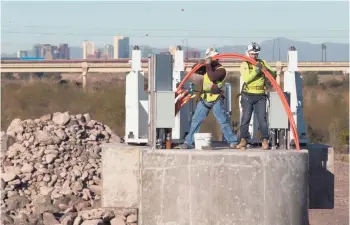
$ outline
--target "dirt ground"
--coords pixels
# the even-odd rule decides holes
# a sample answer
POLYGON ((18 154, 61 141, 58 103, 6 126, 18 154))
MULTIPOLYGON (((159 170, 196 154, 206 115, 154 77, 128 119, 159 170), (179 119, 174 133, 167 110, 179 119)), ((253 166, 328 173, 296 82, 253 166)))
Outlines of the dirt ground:
POLYGON ((335 205, 334 209, 315 209, 309 210, 309 217, 310 225, 349 225, 349 163, 338 161, 335 164, 335 205))

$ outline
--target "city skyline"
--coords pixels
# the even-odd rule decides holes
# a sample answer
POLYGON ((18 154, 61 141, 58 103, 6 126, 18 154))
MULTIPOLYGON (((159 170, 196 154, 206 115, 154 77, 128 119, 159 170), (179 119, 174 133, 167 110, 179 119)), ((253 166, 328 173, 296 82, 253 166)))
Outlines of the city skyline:
POLYGON ((78 46, 85 40, 93 40, 97 46, 104 46, 104 44, 113 44, 113 36, 117 35, 130 37, 130 45, 148 45, 156 47, 161 47, 173 45, 188 45, 197 48, 204 48, 211 45, 245 45, 253 40, 258 42, 279 37, 284 37, 299 41, 306 41, 312 43, 334 42, 341 43, 349 43, 349 2, 343 2, 243 2, 218 2, 216 8, 212 13, 214 17, 219 8, 221 16, 207 21, 201 12, 212 12, 212 2, 143 2, 84 2, 84 4, 77 2, 21 2, 7 1, 2 3, 3 12, 2 19, 2 53, 13 53, 19 50, 31 49, 35 43, 67 43, 71 46, 78 46), (257 23, 255 18, 265 18, 257 23), (34 10, 26 10, 29 6, 34 10), (57 11, 64 14, 53 13, 57 11))
MULTIPOLYGON (((105 44, 101 47, 95 45, 94 41, 88 40, 84 40, 79 48, 82 50, 82 59, 107 59, 130 58, 130 48, 131 48, 128 37, 120 36, 114 36, 114 41, 113 45, 109 44, 105 44)), ((49 43, 43 44, 34 44, 31 50, 26 49, 22 49, 17 51, 17 57, 22 59, 27 58, 34 59, 32 58, 43 59, 70 59, 70 49, 69 44, 65 43, 60 43, 58 47, 58 45, 48 44, 49 43)), ((14 58, 14 53, 10 54, 1 54, 6 58, 14 58)), ((77 48, 75 45, 73 48, 77 48)))
MULTIPOLYGON (((308 42, 300 42, 285 38, 281 38, 273 39, 261 42, 260 44, 262 48, 261 56, 269 60, 286 60, 285 52, 292 46, 296 47, 301 60, 308 61, 326 61, 327 59, 331 61, 349 61, 349 43, 344 44, 338 43, 334 43, 312 44, 308 42)), ((69 46, 68 55, 65 52, 63 56, 62 48, 58 46, 47 44, 51 46, 51 53, 55 52, 60 54, 51 55, 53 59, 65 59, 69 58, 74 59, 83 59, 84 55, 83 43, 79 46, 69 46)), ((96 47, 94 41, 90 41, 94 46, 94 50, 91 50, 89 54, 85 58, 90 59, 111 59, 115 58, 114 52, 115 46, 105 43, 105 47, 97 46, 96 47)), ((160 48, 144 45, 138 45, 142 51, 142 57, 146 58, 153 53, 159 53, 172 52, 177 45, 163 46, 160 48)), ((181 46, 187 58, 195 58, 202 57, 205 51, 205 48, 195 48, 191 46, 181 46)), ((237 45, 233 46, 215 46, 221 52, 234 52, 240 54, 244 54, 246 47, 245 45, 237 45)), ((29 58, 36 57, 48 59, 51 57, 50 55, 45 57, 44 54, 47 50, 40 50, 42 47, 36 48, 35 46, 31 49, 35 51, 28 51, 29 58)), ((125 42, 123 47, 121 47, 123 44, 117 47, 120 51, 127 51, 125 55, 117 58, 129 58, 134 45, 129 45, 125 42)), ((18 53, 16 54, 2 54, 3 59, 15 59, 16 55, 18 59, 18 53)), ((43 48, 47 48, 44 43, 43 48)), ((123 39, 126 37, 118 37, 123 39)))

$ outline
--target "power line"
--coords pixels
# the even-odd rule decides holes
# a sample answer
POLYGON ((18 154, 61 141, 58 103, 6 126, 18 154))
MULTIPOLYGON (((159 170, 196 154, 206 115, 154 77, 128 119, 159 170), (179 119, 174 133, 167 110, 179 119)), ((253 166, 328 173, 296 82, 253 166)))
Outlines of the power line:
MULTIPOLYGON (((147 33, 149 34, 139 35, 125 35, 125 36, 137 38, 209 38, 228 39, 249 38, 265 38, 267 39, 272 38, 276 38, 276 36, 223 36, 201 35, 154 35, 147 33)), ((114 34, 110 34, 90 33, 81 33, 59 32, 44 32, 10 31, 6 31, 2 30, 2 34, 23 34, 44 35, 54 35, 75 36, 100 36, 105 37, 109 36, 113 38, 114 34)), ((346 39, 350 38, 348 36, 344 37, 338 36, 322 36, 324 35, 316 36, 306 36, 302 35, 296 36, 289 36, 288 34, 287 38, 298 38, 319 39, 342 38, 346 39)))
MULTIPOLYGON (((107 29, 111 30, 112 29, 118 31, 181 31, 192 32, 215 31, 226 31, 230 30, 235 31, 239 31, 262 32, 299 32, 297 31, 304 32, 349 32, 349 29, 313 29, 315 30, 309 29, 246 29, 238 28, 222 29, 214 28, 202 29, 204 28, 198 29, 192 29, 170 28, 148 28, 150 29, 142 28, 126 28, 110 27, 106 28, 96 27, 87 27, 82 29, 95 30, 103 30, 107 29)), ((2 25, 2 28, 34 28, 57 29, 62 28, 66 29, 68 28, 75 29, 81 28, 83 27, 61 26, 53 26, 33 25, 2 25)))

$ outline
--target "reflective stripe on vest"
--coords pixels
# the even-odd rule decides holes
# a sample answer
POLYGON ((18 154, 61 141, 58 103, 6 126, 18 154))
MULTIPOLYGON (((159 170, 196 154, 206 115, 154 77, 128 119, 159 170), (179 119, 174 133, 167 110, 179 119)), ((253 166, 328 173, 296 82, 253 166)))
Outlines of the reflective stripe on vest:
MULTIPOLYGON (((201 97, 208 102, 212 102, 216 100, 221 95, 216 93, 215 94, 213 93, 212 92, 215 87, 221 90, 222 92, 223 85, 226 78, 226 77, 221 81, 216 82, 216 84, 210 80, 210 79, 207 73, 204 75, 202 91, 201 97)), ((215 69, 216 70, 217 70, 224 67, 221 66, 215 69)))

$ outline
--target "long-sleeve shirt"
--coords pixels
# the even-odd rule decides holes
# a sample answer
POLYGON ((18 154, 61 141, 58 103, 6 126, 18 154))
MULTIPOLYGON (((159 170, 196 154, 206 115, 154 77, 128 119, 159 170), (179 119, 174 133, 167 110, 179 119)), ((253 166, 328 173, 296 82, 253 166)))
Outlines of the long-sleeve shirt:
MULTIPOLYGON (((212 66, 212 64, 208 64, 204 65, 198 69, 195 73, 202 75, 206 74, 204 73, 208 73, 208 75, 209 79, 213 82, 217 81, 221 81, 224 79, 225 79, 226 74, 226 70, 224 68, 216 69, 222 65, 218 63, 216 65, 212 66)), ((198 64, 196 64, 191 68, 193 68, 198 64)))
MULTIPOLYGON (((260 78, 262 74, 262 72, 261 72, 258 74, 255 69, 257 68, 251 64, 251 68, 249 68, 249 66, 247 62, 243 62, 240 67, 240 72, 242 76, 243 80, 246 84, 248 84, 260 78)), ((275 79, 276 77, 276 71, 273 71, 273 70, 264 59, 262 62, 265 67, 271 74, 275 79)))
MULTIPOLYGON (((240 72, 244 82, 246 83, 246 86, 244 87, 244 91, 248 93, 261 94, 265 93, 265 91, 263 88, 265 84, 265 79, 262 72, 258 73, 255 71, 256 67, 252 65, 250 65, 246 62, 242 62, 241 66, 240 67, 240 72)), ((276 72, 272 70, 272 69, 265 60, 261 60, 267 70, 271 73, 275 80, 276 78, 276 72)))
MULTIPOLYGON (((207 64, 200 67, 195 73, 202 75, 206 75, 204 74, 207 73, 209 78, 212 82, 221 81, 226 78, 226 69, 223 68, 217 69, 218 67, 222 66, 222 65, 218 63, 213 66, 211 65, 213 64, 207 64)), ((202 79, 200 83, 201 91, 203 90, 203 81, 202 79)), ((198 64, 196 64, 191 68, 193 68, 198 64)))

